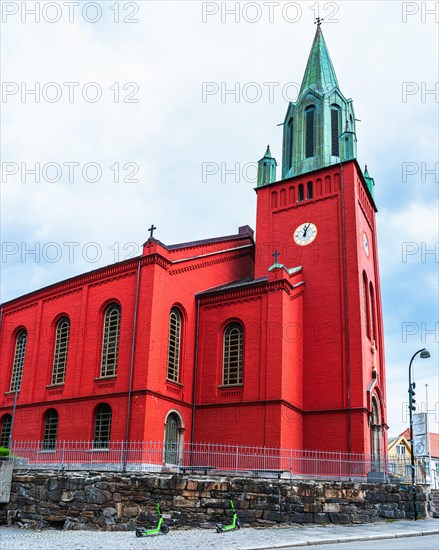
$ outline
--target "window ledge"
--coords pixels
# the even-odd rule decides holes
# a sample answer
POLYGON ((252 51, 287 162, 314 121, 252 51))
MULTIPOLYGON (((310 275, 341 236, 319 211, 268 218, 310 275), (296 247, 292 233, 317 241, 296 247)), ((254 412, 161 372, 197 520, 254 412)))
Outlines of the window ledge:
POLYGON ((96 382, 105 381, 114 381, 117 377, 117 375, 112 375, 110 376, 101 377, 97 377, 94 379, 96 382))
POLYGON ((232 389, 236 389, 243 388, 245 384, 241 383, 239 384, 221 385, 218 386, 219 389, 223 390, 232 389))
POLYGON ((59 388, 60 388, 64 387, 65 383, 63 382, 61 383, 59 383, 46 385, 46 389, 59 388))
POLYGON ((3 395, 8 396, 15 395, 17 393, 19 396, 20 390, 16 391, 16 390, 13 391, 4 392, 6 393, 3 395))
POLYGON ((169 379, 166 379, 166 383, 181 388, 183 387, 183 384, 179 382, 174 381, 169 379))

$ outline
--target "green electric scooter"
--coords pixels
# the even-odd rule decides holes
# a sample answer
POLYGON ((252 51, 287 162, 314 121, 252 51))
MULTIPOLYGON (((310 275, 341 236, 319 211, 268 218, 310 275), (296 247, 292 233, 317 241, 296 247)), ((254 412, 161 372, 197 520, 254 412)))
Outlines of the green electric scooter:
POLYGON ((160 498, 158 498, 154 501, 156 506, 158 515, 158 522, 156 527, 151 529, 142 528, 136 528, 136 537, 143 537, 151 535, 155 535, 160 533, 167 534, 169 531, 169 527, 163 523, 163 518, 160 505, 160 498))
POLYGON ((240 524, 239 520, 233 501, 231 497, 229 497, 229 500, 231 508, 233 512, 232 521, 232 523, 228 525, 224 525, 220 523, 219 522, 216 526, 216 531, 219 533, 236 529, 240 529, 240 524))

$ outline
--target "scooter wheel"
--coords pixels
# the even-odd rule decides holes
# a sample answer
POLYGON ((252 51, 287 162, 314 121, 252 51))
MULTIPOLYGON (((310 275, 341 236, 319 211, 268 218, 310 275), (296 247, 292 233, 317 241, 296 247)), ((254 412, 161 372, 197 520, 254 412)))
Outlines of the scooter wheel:
POLYGON ((236 525, 237 529, 240 529, 240 524, 239 520, 236 520, 236 525))
POLYGON ((136 533, 136 537, 142 537, 143 535, 143 530, 140 528, 136 528, 135 535, 136 533))
POLYGON ((169 532, 169 528, 168 526, 163 524, 161 527, 161 531, 163 534, 167 534, 169 532))
POLYGON ((222 532, 222 528, 219 526, 217 526, 216 529, 217 533, 221 533, 222 532))

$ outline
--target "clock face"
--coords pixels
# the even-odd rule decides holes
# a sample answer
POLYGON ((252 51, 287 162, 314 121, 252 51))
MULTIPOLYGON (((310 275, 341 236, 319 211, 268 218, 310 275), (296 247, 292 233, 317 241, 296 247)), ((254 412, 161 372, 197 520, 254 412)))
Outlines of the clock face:
POLYGON ((300 246, 304 246, 308 245, 314 241, 317 235, 317 229, 316 225, 311 222, 305 222, 298 226, 294 233, 294 239, 296 243, 300 246))
POLYGON ((370 252, 370 248, 368 238, 366 234, 367 233, 363 233, 363 243, 366 254, 369 258, 370 252))

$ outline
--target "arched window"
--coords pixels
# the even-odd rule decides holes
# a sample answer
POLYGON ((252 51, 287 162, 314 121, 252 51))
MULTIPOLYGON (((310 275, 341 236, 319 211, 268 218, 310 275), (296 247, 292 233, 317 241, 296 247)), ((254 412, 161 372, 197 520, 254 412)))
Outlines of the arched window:
POLYGON ((23 369, 27 339, 27 334, 25 330, 20 330, 16 337, 15 351, 14 356, 10 390, 12 392, 20 391, 23 369))
POLYGON ((291 204, 295 202, 295 190, 294 186, 291 186, 289 189, 289 203, 291 204))
POLYGON ((111 428, 112 418, 112 411, 110 406, 106 403, 102 403, 96 408, 95 417, 93 446, 93 448, 108 449, 110 445, 111 428))
POLYGON ((305 157, 308 158, 315 156, 315 106, 310 106, 305 109, 305 157))
POLYGON ((171 309, 169 323, 168 346, 167 373, 167 379, 175 382, 179 381, 180 351, 181 341, 181 333, 182 323, 180 311, 175 307, 171 309))
POLYGON ((58 429, 58 412, 54 409, 49 409, 45 415, 44 429, 43 444, 43 450, 55 450, 56 446, 57 435, 58 429))
POLYGON ((369 319, 369 308, 368 289, 368 285, 366 273, 363 271, 362 285, 363 303, 363 320, 364 330, 367 336, 369 337, 370 332, 369 328, 370 324, 369 319))
POLYGON ((53 368, 52 373, 52 385, 57 384, 63 384, 65 380, 67 358, 70 328, 70 322, 67 317, 63 317, 57 322, 56 331, 53 368))
POLYGON ((5 414, 2 419, 0 439, 0 447, 9 447, 9 439, 11 434, 12 420, 12 416, 9 414, 5 414))
POLYGON ((271 193, 271 208, 273 209, 277 208, 277 192, 275 191, 271 193))
POLYGON ((287 129, 286 152, 286 164, 289 169, 292 165, 293 161, 293 134, 294 130, 293 129, 293 119, 291 116, 287 124, 287 129))
POLYGON ((121 312, 120 308, 116 303, 108 307, 105 313, 104 320, 104 326, 102 350, 101 368, 100 377, 106 377, 115 376, 117 372, 118 350, 119 343, 120 323, 121 312))
POLYGON ((285 206, 286 204, 286 190, 284 189, 283 188, 280 192, 280 206, 285 206))
POLYGON ((299 184, 298 189, 298 202, 302 202, 304 199, 304 186, 303 184, 299 184))
POLYGON ((223 368, 223 385, 233 385, 242 384, 243 380, 243 329, 241 325, 237 323, 230 323, 227 327, 224 333, 223 368))
POLYGON ((382 429, 381 424, 381 419, 378 401, 374 395, 371 402, 371 446, 372 464, 372 468, 380 468, 382 449, 382 438, 381 433, 382 429))
POLYGON ((313 181, 312 183, 311 181, 307 183, 307 199, 312 199, 313 197, 313 181))
POLYGON ((375 345, 377 348, 377 329, 376 318, 375 299, 373 286, 371 281, 369 285, 370 298, 369 302, 370 304, 370 336, 371 340, 375 340, 375 345))
POLYGON ((335 104, 331 106, 331 139, 332 155, 338 157, 340 156, 339 147, 340 125, 340 110, 339 106, 335 104))

